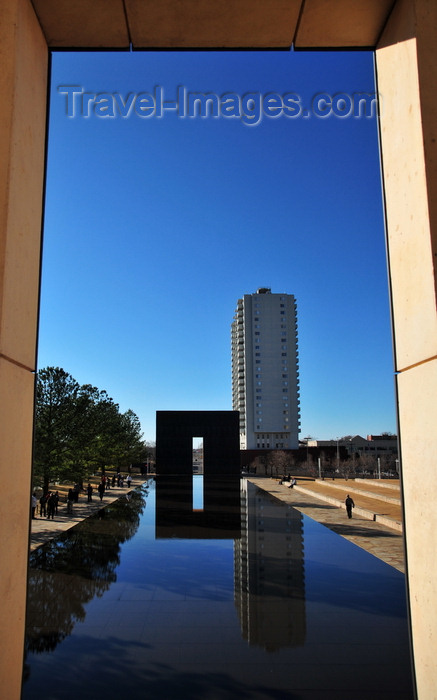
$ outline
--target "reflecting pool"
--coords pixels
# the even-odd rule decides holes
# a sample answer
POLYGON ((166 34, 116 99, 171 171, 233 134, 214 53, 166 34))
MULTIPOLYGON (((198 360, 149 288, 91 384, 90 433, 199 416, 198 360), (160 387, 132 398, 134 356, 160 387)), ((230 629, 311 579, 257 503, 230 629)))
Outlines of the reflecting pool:
POLYGON ((113 700, 126 697, 130 700, 391 700, 413 699, 403 574, 244 480, 204 480, 197 476, 194 488, 204 488, 203 510, 193 509, 191 482, 172 478, 153 480, 133 493, 132 499, 123 498, 31 554, 22 700, 113 700))

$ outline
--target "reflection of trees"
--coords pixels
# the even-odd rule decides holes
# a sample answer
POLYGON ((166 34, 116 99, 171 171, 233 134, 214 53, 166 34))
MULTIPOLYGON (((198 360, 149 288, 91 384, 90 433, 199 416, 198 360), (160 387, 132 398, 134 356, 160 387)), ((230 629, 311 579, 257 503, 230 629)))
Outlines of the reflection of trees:
POLYGON ((34 551, 30 558, 27 610, 26 651, 37 653, 54 650, 59 643, 71 633, 76 622, 86 619, 84 607, 93 597, 102 595, 116 579, 116 568, 120 562, 120 545, 131 538, 136 533, 145 504, 146 490, 133 491, 131 499, 121 498, 60 536, 34 551))

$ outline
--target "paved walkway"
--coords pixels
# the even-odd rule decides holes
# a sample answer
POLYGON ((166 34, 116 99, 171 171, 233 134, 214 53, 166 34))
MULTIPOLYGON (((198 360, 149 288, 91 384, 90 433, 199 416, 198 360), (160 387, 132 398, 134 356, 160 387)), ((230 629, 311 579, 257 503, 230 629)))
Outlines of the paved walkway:
POLYGON ((83 520, 111 503, 119 498, 125 497, 125 495, 148 480, 138 475, 134 475, 130 487, 115 487, 106 491, 101 502, 96 489, 94 490, 92 503, 88 503, 86 493, 82 492, 79 498, 79 502, 73 505, 73 515, 67 514, 67 506, 65 502, 59 503, 58 513, 53 520, 38 516, 31 520, 30 545, 30 551, 32 551, 57 535, 73 527, 83 520))
MULTIPOLYGON (((250 481, 282 501, 292 504, 296 509, 327 527, 405 574, 404 544, 402 534, 394 529, 364 517, 356 513, 365 498, 355 492, 351 494, 357 506, 354 510, 352 520, 347 519, 346 511, 317 497, 315 486, 318 482, 298 481, 298 487, 292 489, 280 484, 278 480, 264 477, 249 477, 250 481)), ((335 487, 341 493, 343 500, 355 485, 359 489, 359 482, 337 480, 335 487)), ((382 509, 380 499, 372 500, 366 496, 366 506, 378 512, 382 509)), ((393 513, 392 508, 393 504, 383 504, 383 510, 393 513)), ((320 488, 319 496, 323 496, 322 492, 331 487, 320 488)), ((395 517, 400 517, 399 506, 395 517)))

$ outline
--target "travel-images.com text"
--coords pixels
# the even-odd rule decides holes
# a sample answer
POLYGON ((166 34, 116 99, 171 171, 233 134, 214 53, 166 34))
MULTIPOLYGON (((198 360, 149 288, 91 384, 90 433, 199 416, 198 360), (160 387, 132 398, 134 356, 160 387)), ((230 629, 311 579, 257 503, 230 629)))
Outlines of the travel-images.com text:
POLYGON ((175 100, 166 99, 163 86, 155 86, 152 92, 132 92, 123 97, 119 92, 91 92, 78 85, 59 85, 56 90, 65 101, 65 113, 68 118, 82 117, 115 118, 120 117, 124 119, 134 116, 145 119, 150 118, 163 118, 166 113, 174 113, 180 118, 237 118, 244 124, 250 126, 258 125, 264 117, 269 118, 285 117, 289 119, 316 117, 321 118, 335 117, 340 118, 372 118, 377 114, 378 100, 376 93, 356 92, 352 94, 340 93, 333 95, 319 93, 312 98, 309 107, 305 107, 300 96, 291 92, 282 94, 249 92, 242 95, 227 93, 220 95, 210 92, 189 92, 184 86, 178 86, 175 100))

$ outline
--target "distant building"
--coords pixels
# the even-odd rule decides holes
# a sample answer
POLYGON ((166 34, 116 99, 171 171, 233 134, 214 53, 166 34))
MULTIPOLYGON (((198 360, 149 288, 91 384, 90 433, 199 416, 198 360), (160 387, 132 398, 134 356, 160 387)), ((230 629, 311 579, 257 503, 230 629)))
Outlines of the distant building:
POLYGON ((203 474, 203 447, 198 447, 200 448, 193 449, 193 474, 203 474))
POLYGON ((367 441, 375 444, 380 449, 386 449, 386 450, 397 454, 398 450, 398 439, 397 435, 386 433, 379 435, 367 435, 367 441))
POLYGON ((297 343, 297 315, 295 297, 290 294, 272 294, 270 288, 259 288, 255 294, 245 294, 238 302, 231 330, 232 362, 232 395, 233 409, 240 412, 240 449, 297 449, 299 444, 298 436, 300 427, 298 354, 297 343))
POLYGON ((360 457, 366 455, 377 457, 387 456, 396 458, 398 454, 398 443, 396 435, 382 434, 384 435, 367 435, 367 439, 359 435, 344 437, 339 439, 325 440, 315 440, 308 439, 307 444, 308 448, 315 447, 321 448, 326 447, 334 447, 345 448, 350 457, 360 457))

